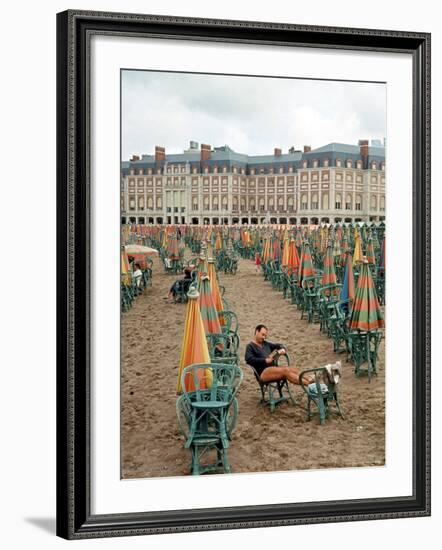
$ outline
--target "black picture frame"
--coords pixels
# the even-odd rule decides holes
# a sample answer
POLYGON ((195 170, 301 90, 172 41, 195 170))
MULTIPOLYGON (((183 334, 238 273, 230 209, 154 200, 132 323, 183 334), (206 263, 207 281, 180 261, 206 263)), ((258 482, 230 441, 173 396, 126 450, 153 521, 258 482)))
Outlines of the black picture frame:
POLYGON ((413 517, 430 515, 430 35, 426 33, 310 26, 276 23, 198 19, 151 15, 108 13, 70 10, 57 14, 57 394, 57 535, 69 539, 167 533, 190 531, 413 517), (90 315, 89 260, 90 254, 89 151, 88 58, 90 38, 95 34, 164 37, 168 39, 215 41, 357 50, 412 54, 413 64, 413 351, 413 495, 409 497, 392 496, 387 498, 242 506, 236 507, 93 515, 90 509, 90 315))

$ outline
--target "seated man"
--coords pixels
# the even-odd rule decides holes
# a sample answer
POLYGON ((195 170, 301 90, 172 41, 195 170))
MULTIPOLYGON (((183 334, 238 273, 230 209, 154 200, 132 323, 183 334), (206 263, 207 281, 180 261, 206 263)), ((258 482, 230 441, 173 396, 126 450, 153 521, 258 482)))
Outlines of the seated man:
POLYGON ((179 292, 183 292, 186 293, 189 289, 192 282, 192 271, 190 268, 186 268, 184 272, 184 278, 175 281, 171 287, 168 296, 169 299, 172 298, 172 302, 174 302, 176 297, 179 292))
MULTIPOLYGON (((295 366, 278 366, 274 364, 277 355, 284 355, 286 351, 281 344, 266 342, 268 329, 265 325, 261 324, 256 326, 253 340, 247 345, 245 355, 245 361, 255 369, 261 381, 265 383, 285 379, 294 384, 300 384, 299 376, 300 372, 295 366)), ((309 376, 305 383, 313 382, 313 378, 309 376)))

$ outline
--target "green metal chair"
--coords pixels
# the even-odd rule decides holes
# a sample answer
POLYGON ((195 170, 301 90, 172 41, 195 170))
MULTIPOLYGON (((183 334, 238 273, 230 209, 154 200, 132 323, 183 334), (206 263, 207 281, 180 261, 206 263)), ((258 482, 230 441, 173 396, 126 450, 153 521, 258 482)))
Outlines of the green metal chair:
MULTIPOLYGON (((261 404, 269 407, 271 413, 273 413, 277 405, 287 401, 290 401, 293 405, 297 405, 296 399, 286 378, 275 381, 267 382, 263 382, 260 378, 258 373, 252 365, 248 365, 252 370, 257 381, 261 392, 261 404)), ((290 366, 290 358, 288 354, 277 356, 273 364, 275 366, 283 366, 284 362, 286 366, 290 366)))
POLYGON ((333 414, 344 418, 340 404, 337 386, 339 381, 337 370, 333 370, 333 364, 331 366, 310 369, 305 370, 300 373, 300 384, 308 399, 307 416, 309 422, 314 415, 319 416, 320 425, 323 425, 328 417, 333 414), (304 375, 314 376, 314 382, 309 384, 304 383, 304 375), (312 406, 317 410, 312 411, 312 406))
POLYGON ((230 333, 214 333, 208 334, 206 336, 211 363, 225 363, 237 365, 239 364, 238 348, 239 346, 239 338, 235 338, 235 335, 230 333))
POLYGON ((366 373, 370 382, 371 377, 378 374, 377 368, 378 350, 383 334, 381 330, 374 330, 369 332, 357 330, 350 330, 347 335, 347 345, 349 358, 355 365, 354 371, 357 377, 366 373))
POLYGON ((181 377, 183 392, 177 399, 177 415, 181 430, 186 438, 184 447, 190 449, 192 458, 191 471, 194 476, 207 472, 223 470, 226 474, 231 471, 227 451, 230 444, 231 435, 236 425, 237 420, 238 408, 236 393, 242 381, 242 370, 237 366, 225 364, 200 364, 187 366, 184 370, 181 377), (213 449, 217 455, 215 461, 203 463, 203 458, 213 449))

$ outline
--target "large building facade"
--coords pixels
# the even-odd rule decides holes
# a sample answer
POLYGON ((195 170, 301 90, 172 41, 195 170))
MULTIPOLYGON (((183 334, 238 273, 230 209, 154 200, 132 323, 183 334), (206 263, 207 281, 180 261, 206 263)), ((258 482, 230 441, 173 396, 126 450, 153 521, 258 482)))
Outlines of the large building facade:
POLYGON ((385 148, 379 144, 370 146, 367 140, 360 140, 358 145, 332 143, 313 150, 305 145, 302 151, 291 148, 286 155, 277 147, 271 155, 252 156, 236 153, 227 146, 213 148, 209 145, 190 142, 190 147, 181 154, 166 154, 165 148, 157 146, 154 155, 133 156, 130 160, 122 163, 121 180, 121 214, 123 223, 204 224, 259 224, 266 223, 289 224, 311 224, 362 221, 381 221, 385 219, 385 148))

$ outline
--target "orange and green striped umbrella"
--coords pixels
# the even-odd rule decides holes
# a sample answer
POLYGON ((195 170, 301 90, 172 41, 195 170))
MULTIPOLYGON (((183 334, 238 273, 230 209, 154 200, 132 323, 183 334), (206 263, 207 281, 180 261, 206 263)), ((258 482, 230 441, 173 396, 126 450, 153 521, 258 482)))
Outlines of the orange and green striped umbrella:
POLYGON ((350 329, 358 329, 362 331, 372 331, 384 327, 384 320, 377 296, 375 287, 369 267, 368 263, 365 259, 362 263, 354 300, 349 323, 350 329))
POLYGON ((385 269, 386 260, 385 255, 385 236, 382 242, 380 258, 379 265, 379 267, 385 269))
MULTIPOLYGON (((337 279, 334 268, 333 255, 332 247, 330 242, 327 248, 323 264, 324 269, 322 277, 322 285, 324 286, 328 285, 337 284, 337 279)), ((340 291, 337 287, 333 293, 336 294, 340 291)), ((327 295, 331 294, 327 290, 327 295)))
POLYGON ((300 262, 295 240, 293 238, 290 240, 289 247, 289 251, 288 266, 287 264, 288 269, 288 273, 291 275, 297 272, 299 268, 300 262))
POLYGON ((224 326, 225 322, 221 315, 220 317, 220 312, 224 310, 220 292, 219 287, 213 259, 209 259, 208 264, 208 274, 210 281, 213 302, 215 306, 218 313, 220 324, 224 326))
POLYGON ((167 254, 169 259, 172 260, 178 260, 179 258, 179 254, 178 243, 176 235, 170 235, 168 240, 167 247, 167 254))
MULTIPOLYGON (((198 302, 199 295, 198 291, 193 289, 188 294, 188 299, 185 322, 178 376, 178 393, 182 392, 181 381, 181 375, 184 368, 193 364, 202 364, 211 362, 203 323, 198 302)), ((185 382, 187 391, 193 391, 193 381, 190 376, 185 382)), ((205 384, 204 380, 205 378, 203 371, 201 374, 201 383, 205 384)))
POLYGON ((206 274, 201 280, 200 285, 200 289, 198 301, 201 315, 206 335, 207 334, 218 334, 222 332, 217 310, 214 303, 211 288, 210 277, 206 274))
POLYGON ((312 258, 310 250, 310 244, 305 240, 303 247, 300 264, 298 278, 298 283, 300 287, 304 278, 314 276, 315 272, 313 265, 312 258))
POLYGON ((222 247, 222 243, 221 236, 220 232, 217 232, 215 243, 215 249, 218 253, 220 251, 222 247))
POLYGON ((366 254, 366 258, 369 264, 371 264, 375 265, 375 255, 373 243, 372 239, 369 239, 368 241, 366 254))

